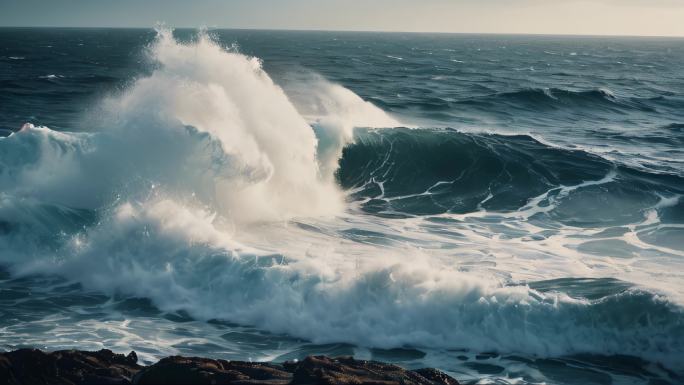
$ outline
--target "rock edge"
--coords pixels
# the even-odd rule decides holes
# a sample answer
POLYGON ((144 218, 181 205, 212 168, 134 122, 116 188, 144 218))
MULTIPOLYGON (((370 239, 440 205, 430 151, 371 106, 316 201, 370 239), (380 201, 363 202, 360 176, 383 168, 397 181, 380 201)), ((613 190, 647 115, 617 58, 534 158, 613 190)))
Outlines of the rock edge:
POLYGON ((0 354, 0 385, 85 385, 97 384, 108 385, 193 384, 269 385, 459 385, 456 380, 436 369, 407 370, 395 365, 373 361, 357 360, 350 357, 331 358, 324 356, 311 356, 301 361, 288 362, 281 364, 231 361, 194 357, 173 356, 164 358, 151 366, 138 366, 136 353, 132 352, 127 355, 117 354, 105 349, 94 352, 71 350, 45 352, 35 349, 23 349, 0 354))

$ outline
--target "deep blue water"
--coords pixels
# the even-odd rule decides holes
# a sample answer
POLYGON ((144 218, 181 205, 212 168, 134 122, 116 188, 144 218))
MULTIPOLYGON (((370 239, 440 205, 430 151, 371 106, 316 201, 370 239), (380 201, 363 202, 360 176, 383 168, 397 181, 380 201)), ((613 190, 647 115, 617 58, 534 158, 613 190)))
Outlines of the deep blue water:
POLYGON ((677 384, 684 379, 684 39, 211 30, 204 35, 184 29, 170 35, 149 30, 0 28, 0 181, 0 347, 135 349, 146 362, 171 353, 242 359, 282 361, 315 353, 345 354, 396 362, 409 367, 436 366, 469 383, 630 384, 677 384))

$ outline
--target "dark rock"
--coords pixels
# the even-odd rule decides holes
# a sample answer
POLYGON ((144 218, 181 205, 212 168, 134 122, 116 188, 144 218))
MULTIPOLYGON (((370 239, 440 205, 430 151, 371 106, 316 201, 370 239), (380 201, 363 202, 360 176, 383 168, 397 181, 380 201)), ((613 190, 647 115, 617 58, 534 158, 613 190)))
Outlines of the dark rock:
POLYGON ((140 371, 134 378, 133 383, 141 385, 166 384, 238 384, 242 385, 253 384, 262 384, 285 385, 290 383, 291 375, 280 367, 272 364, 239 362, 192 357, 188 358, 177 356, 163 358, 157 363, 140 371))
POLYGON ((347 357, 334 359, 322 356, 313 356, 305 359, 295 367, 292 384, 303 385, 383 385, 458 385, 457 381, 443 373, 433 369, 413 371, 409 371, 395 365, 382 363, 373 361, 357 360, 347 357))
POLYGON ((149 367, 138 366, 135 351, 126 356, 106 350, 96 352, 64 351, 45 353, 38 350, 23 349, 7 353, 0 353, 0 385, 54 385, 104 384, 108 385, 193 384, 268 385, 459 385, 456 380, 435 369, 406 370, 398 366, 372 361, 356 360, 350 357, 330 358, 323 356, 309 357, 300 362, 288 362, 283 364, 255 363, 178 356, 168 357, 149 367))
POLYGON ((136 364, 138 360, 138 359, 137 355, 135 351, 131 351, 126 357, 127 361, 132 364, 136 364))
POLYGON ((38 385, 67 385, 96 384, 119 385, 130 384, 130 378, 142 368, 121 354, 116 354, 109 350, 102 350, 95 352, 87 352, 70 350, 47 353, 34 349, 23 349, 6 353, 0 353, 0 384, 15 385, 25 384, 38 385))
POLYGON ((460 385, 457 381, 444 373, 436 369, 430 368, 424 368, 413 371, 422 376, 426 379, 430 381, 434 384, 455 385, 460 385))

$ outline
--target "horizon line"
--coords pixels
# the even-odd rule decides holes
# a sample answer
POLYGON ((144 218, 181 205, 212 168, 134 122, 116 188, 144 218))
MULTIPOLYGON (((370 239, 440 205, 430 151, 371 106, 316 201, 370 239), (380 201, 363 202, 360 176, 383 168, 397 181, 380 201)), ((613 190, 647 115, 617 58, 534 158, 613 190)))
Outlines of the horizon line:
MULTIPOLYGON (((284 28, 229 27, 208 26, 194 27, 180 26, 182 27, 169 27, 173 30, 230 30, 253 31, 296 32, 323 32, 346 33, 374 33, 397 34, 431 34, 454 35, 487 35, 510 36, 546 36, 569 37, 613 37, 617 38, 621 37, 628 38, 684 38, 684 35, 642 35, 622 34, 562 33, 518 32, 467 32, 425 31, 378 30, 327 29, 284 28)), ((127 29, 154 30, 156 27, 128 26, 45 26, 41 25, 37 26, 0 25, 0 29, 4 28, 29 29, 127 29)))

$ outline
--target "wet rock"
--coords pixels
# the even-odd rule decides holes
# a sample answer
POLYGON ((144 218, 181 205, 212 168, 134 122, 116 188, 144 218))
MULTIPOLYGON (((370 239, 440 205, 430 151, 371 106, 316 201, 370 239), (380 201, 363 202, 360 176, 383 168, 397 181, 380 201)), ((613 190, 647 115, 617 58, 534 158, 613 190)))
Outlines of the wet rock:
POLYGON ((54 385, 75 385, 90 384, 123 385, 131 384, 144 385, 156 384, 275 385, 458 385, 457 381, 440 371, 433 369, 407 370, 395 365, 372 361, 358 360, 349 357, 333 358, 322 356, 309 357, 300 362, 289 362, 282 364, 256 363, 175 356, 165 358, 153 365, 144 368, 137 364, 137 356, 134 351, 126 356, 106 350, 96 352, 60 351, 49 353, 31 349, 24 349, 0 354, 0 385, 54 385))
POLYGON ((0 384, 15 385, 25 384, 38 385, 79 385, 84 384, 123 385, 130 384, 132 376, 142 368, 137 363, 137 358, 134 353, 125 356, 121 354, 116 354, 109 350, 102 350, 95 352, 89 352, 70 350, 47 353, 34 349, 23 349, 6 353, 0 353, 0 384))
POLYGON ((458 385, 457 381, 436 369, 423 369, 415 371, 409 371, 395 365, 372 361, 358 360, 349 357, 341 358, 330 358, 322 356, 309 357, 297 364, 286 364, 294 372, 292 385, 357 385, 458 385))
POLYGON ((142 370, 135 377, 132 383, 142 385, 167 384, 171 385, 178 384, 237 384, 243 385, 252 384, 262 384, 285 385, 291 382, 291 374, 285 371, 280 367, 275 365, 262 363, 252 363, 209 359, 203 358, 174 356, 165 358, 153 365, 142 370))

